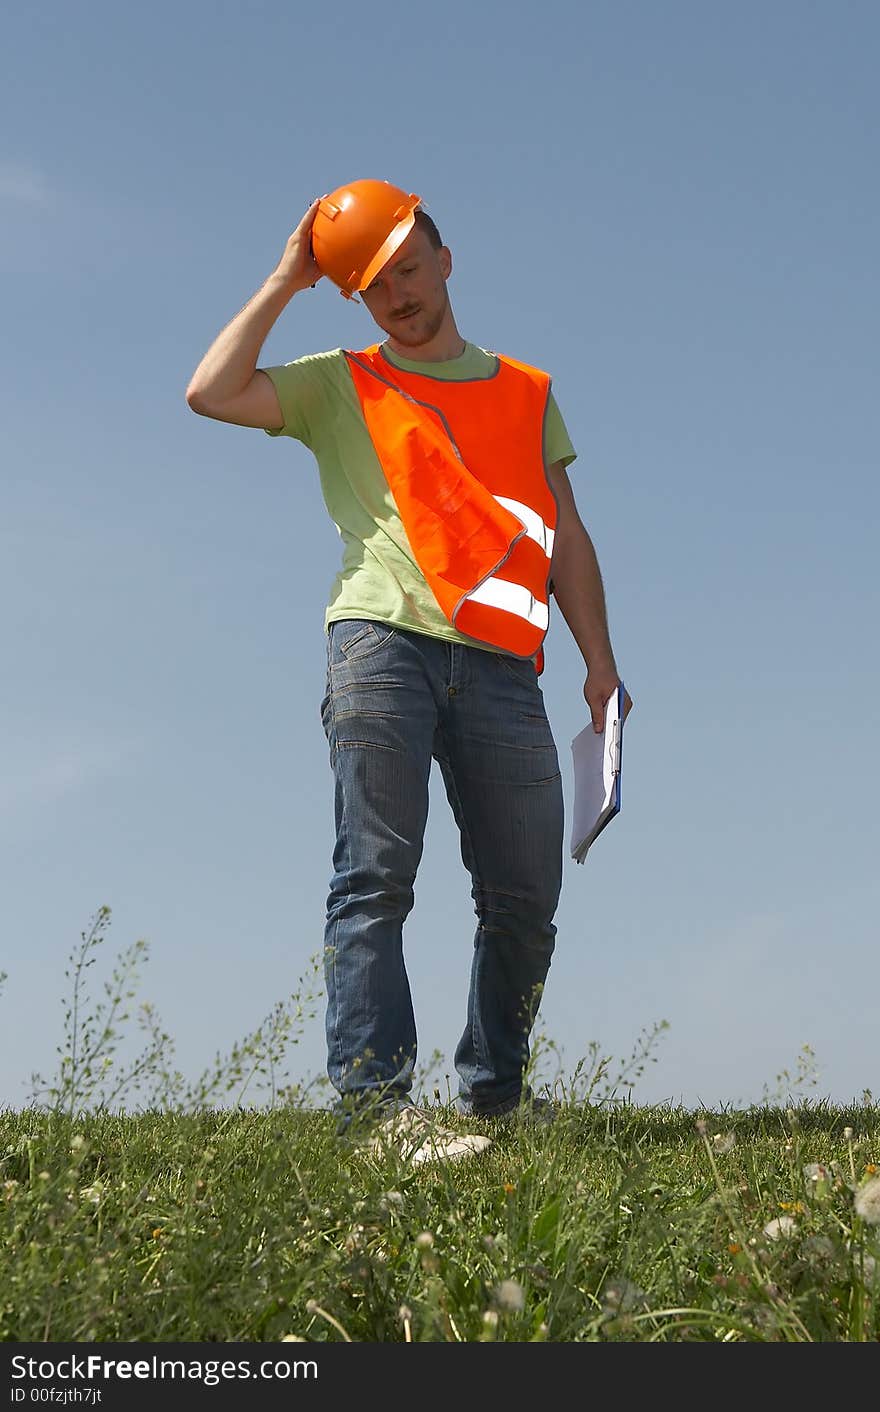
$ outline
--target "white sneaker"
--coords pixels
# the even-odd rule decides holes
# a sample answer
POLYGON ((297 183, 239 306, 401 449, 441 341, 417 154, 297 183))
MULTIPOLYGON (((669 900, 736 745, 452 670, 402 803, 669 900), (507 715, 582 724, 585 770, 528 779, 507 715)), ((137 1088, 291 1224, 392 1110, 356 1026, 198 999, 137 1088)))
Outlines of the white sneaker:
POLYGON ((440 1127, 423 1111, 413 1106, 407 1106, 379 1123, 377 1131, 365 1144, 366 1149, 382 1156, 395 1153, 405 1161, 416 1165, 431 1161, 459 1161, 483 1151, 493 1143, 489 1136, 474 1134, 462 1134, 440 1127))

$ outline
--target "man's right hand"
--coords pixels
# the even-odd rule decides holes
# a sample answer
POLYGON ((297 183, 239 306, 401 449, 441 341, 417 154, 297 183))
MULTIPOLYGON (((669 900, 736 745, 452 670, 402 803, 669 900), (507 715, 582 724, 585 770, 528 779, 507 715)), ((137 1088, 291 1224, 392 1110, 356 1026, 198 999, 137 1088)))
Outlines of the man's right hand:
POLYGON ((276 268, 275 273, 289 290, 293 294, 316 284, 323 275, 312 254, 311 241, 311 231, 321 198, 317 198, 312 203, 288 240, 283 254, 276 268))
POLYGON ((200 415, 243 426, 280 430, 284 427, 284 417, 272 380, 267 373, 256 366, 264 341, 282 311, 296 293, 317 283, 322 276, 311 252, 311 231, 319 202, 315 199, 288 240, 282 257, 272 274, 238 314, 220 333, 199 364, 187 388, 186 399, 191 409, 200 415))

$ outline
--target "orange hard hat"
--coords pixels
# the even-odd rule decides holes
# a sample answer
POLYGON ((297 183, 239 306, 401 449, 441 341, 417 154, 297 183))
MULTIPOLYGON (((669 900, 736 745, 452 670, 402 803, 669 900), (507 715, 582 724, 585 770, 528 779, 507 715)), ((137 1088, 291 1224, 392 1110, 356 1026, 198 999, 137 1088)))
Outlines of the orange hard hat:
POLYGON ((419 197, 383 180, 362 179, 351 182, 321 198, 311 231, 312 253, 319 268, 348 299, 368 286, 413 228, 419 197))

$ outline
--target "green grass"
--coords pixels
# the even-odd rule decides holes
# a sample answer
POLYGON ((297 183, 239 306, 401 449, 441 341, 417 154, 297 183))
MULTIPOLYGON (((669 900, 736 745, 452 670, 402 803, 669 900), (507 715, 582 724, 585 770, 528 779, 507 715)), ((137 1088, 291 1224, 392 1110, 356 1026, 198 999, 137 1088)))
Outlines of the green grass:
MULTIPOLYGON (((874 1341, 878 1338, 879 1230, 855 1213, 854 1192, 873 1180, 880 1132, 880 1110, 803 1105, 718 1115, 624 1105, 615 1110, 571 1105, 551 1129, 518 1128, 498 1135, 491 1149, 461 1165, 411 1167, 371 1157, 339 1142, 330 1115, 287 1108, 272 1111, 64 1115, 29 1111, 0 1114, 0 1339, 19 1341, 278 1341, 290 1335, 307 1341, 874 1341), (783 1215, 792 1228, 771 1239, 764 1227, 783 1215), (820 1164, 825 1174, 815 1181, 809 1164, 820 1164)), ((445 1124, 463 1126, 453 1112, 439 1111, 445 1124)))
POLYGON ((37 1078, 30 1106, 0 1112, 0 1340, 24 1342, 322 1342, 877 1341, 880 1336, 880 1109, 868 1091, 850 1107, 784 1096, 738 1111, 636 1106, 627 1095, 627 1073, 647 1062, 650 1039, 617 1078, 594 1052, 568 1083, 553 1083, 561 1114, 551 1128, 466 1124, 436 1091, 427 1101, 445 1127, 492 1132, 493 1146, 464 1164, 411 1166, 366 1152, 337 1138, 333 1117, 283 1076, 285 1053, 312 1002, 296 995, 192 1086, 169 1066, 170 1042, 147 1009, 145 1051, 117 1072, 115 1051, 133 991, 138 949, 126 953, 95 1006, 85 984, 109 914, 104 908, 73 961, 58 1075, 48 1086, 37 1078))

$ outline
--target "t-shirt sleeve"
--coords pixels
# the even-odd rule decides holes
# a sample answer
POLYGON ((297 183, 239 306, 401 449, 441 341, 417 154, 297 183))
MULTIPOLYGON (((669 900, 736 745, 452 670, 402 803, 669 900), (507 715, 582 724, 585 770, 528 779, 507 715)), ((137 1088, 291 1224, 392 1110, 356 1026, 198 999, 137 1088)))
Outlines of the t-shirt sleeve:
POLYGON ((544 429, 544 449, 545 461, 548 466, 560 461, 567 467, 577 456, 559 409, 551 389, 548 399, 544 429))
POLYGON ((259 370, 269 376, 274 386, 284 420, 282 428, 263 428, 269 436, 291 436, 311 448, 315 428, 327 408, 340 375, 342 350, 333 350, 325 353, 312 354, 282 365, 264 367, 259 370))

